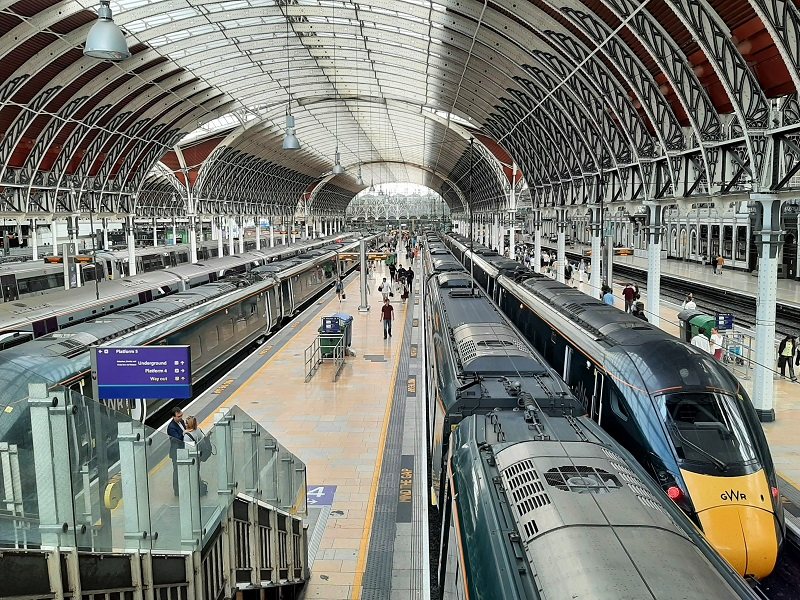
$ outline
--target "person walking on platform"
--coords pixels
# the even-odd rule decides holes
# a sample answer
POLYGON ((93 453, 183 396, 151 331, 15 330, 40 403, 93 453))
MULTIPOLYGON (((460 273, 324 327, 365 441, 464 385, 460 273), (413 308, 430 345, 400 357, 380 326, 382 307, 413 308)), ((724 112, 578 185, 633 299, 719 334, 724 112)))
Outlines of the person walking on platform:
POLYGON ((693 296, 690 292, 684 301, 682 305, 682 310, 695 310, 697 307, 694 301, 693 296))
POLYGON ((720 255, 718 255, 716 259, 716 271, 718 275, 721 275, 723 270, 724 262, 724 258, 720 255))
POLYGON ((384 276, 381 284, 379 285, 378 290, 382 295, 384 302, 388 302, 391 294, 391 285, 384 276))
POLYGON ((709 340, 710 344, 711 351, 715 359, 722 362, 724 347, 724 340, 718 329, 715 326, 712 330, 711 335, 709 340))
POLYGON ((410 265, 406 272, 406 280, 408 288, 408 293, 411 294, 413 286, 414 272, 410 265))
POLYGON ((178 473, 177 454, 178 450, 184 448, 184 432, 186 428, 186 424, 184 423, 182 410, 176 406, 171 409, 172 418, 167 428, 167 433, 170 438, 170 444, 169 455, 172 462, 173 471, 172 482, 174 497, 179 495, 178 473))
POLYGON ((614 298, 611 287, 606 287, 602 299, 603 303, 607 305, 614 306, 614 298))
POLYGON ((336 282, 335 287, 336 294, 340 303, 342 302, 344 294, 344 289, 342 281, 340 277, 338 277, 336 282))
POLYGON ((381 320, 383 323, 383 338, 387 340, 387 333, 388 337, 392 337, 392 320, 394 319, 393 308, 389 302, 389 298, 386 298, 382 307, 381 308, 381 320))
POLYGON ((636 289, 632 283, 628 283, 624 289, 622 293, 624 298, 625 304, 625 312, 631 312, 635 299, 636 293, 636 289))
POLYGON ((708 337, 706 335, 706 331, 704 328, 700 328, 697 334, 691 339, 690 344, 710 354, 711 352, 711 348, 708 337))
POLYGON ((797 382, 794 370, 794 365, 795 355, 797 351, 797 346, 796 339, 790 335, 788 335, 780 342, 778 349, 778 365, 780 369, 782 377, 786 377, 785 371, 788 365, 791 382, 792 381, 797 382))
POLYGON ((648 321, 644 311, 644 304, 641 302, 636 302, 633 308, 632 307, 631 315, 642 320, 646 322, 648 321))

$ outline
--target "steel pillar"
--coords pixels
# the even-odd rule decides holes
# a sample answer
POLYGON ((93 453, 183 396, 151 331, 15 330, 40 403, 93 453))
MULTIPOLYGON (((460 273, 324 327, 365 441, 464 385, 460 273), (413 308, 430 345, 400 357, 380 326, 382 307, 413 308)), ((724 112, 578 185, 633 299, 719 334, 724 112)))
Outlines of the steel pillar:
POLYGON ((221 257, 224 255, 224 237, 223 218, 221 214, 216 218, 218 218, 217 236, 218 248, 218 256, 221 257))
POLYGON ((759 204, 762 211, 761 230, 755 232, 759 255, 758 290, 756 301, 756 323, 755 360, 752 401, 760 420, 765 423, 775 421, 774 400, 774 365, 776 352, 775 343, 775 328, 778 274, 778 258, 783 242, 783 233, 780 228, 781 203, 775 195, 752 193, 751 200, 759 204))
POLYGON ((359 243, 360 277, 360 304, 358 308, 359 312, 368 312, 370 308, 368 301, 368 274, 367 253, 366 240, 362 239, 359 243))
POLYGON ((591 237, 591 263, 590 288, 590 294, 595 297, 599 296, 602 287, 601 268, 602 263, 601 258, 601 244, 602 226, 600 222, 601 210, 598 206, 597 208, 592 208, 592 217, 590 225, 591 237))
POLYGON ((228 255, 234 255, 234 235, 235 219, 231 215, 228 219, 227 227, 228 239, 228 255))
POLYGON ((153 246, 155 249, 158 245, 157 230, 157 220, 153 219, 152 231, 153 235, 153 246))
POLYGON ((137 269, 135 251, 135 229, 133 216, 129 216, 127 223, 127 248, 128 252, 129 274, 128 272, 129 277, 134 277, 137 273, 137 269))
POLYGON ((195 216, 191 216, 187 226, 190 249, 190 259, 193 265, 198 262, 197 247, 197 219, 195 216))
POLYGON ((557 243, 556 278, 558 282, 565 283, 565 277, 566 257, 565 252, 565 233, 567 224, 566 221, 566 209, 557 209, 557 243))
POLYGON ((243 215, 239 219, 239 235, 238 250, 239 254, 244 253, 244 238, 245 220, 243 215))
POLYGON ((38 261, 38 237, 36 227, 36 219, 32 219, 30 229, 31 227, 31 234, 30 236, 32 252, 32 261, 38 261))
POLYGON ((649 206, 648 243, 647 302, 648 321, 656 327, 660 327, 660 287, 661 267, 660 263, 661 255, 662 222, 663 206, 654 203, 649 206))

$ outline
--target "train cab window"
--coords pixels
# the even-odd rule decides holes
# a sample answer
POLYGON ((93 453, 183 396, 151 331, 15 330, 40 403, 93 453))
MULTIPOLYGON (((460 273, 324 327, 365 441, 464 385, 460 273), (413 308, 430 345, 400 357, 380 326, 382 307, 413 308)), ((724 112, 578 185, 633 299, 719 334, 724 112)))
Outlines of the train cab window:
POLYGON ((724 472, 729 465, 753 464, 758 461, 750 433, 735 397, 726 394, 706 392, 682 392, 659 396, 656 400, 661 417, 664 421, 680 461, 691 464, 713 467, 724 472))

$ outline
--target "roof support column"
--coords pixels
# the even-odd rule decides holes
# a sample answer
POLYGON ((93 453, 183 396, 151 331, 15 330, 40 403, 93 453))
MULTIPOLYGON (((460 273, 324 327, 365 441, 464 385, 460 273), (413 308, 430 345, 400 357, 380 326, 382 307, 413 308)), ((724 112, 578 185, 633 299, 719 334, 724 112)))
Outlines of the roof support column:
MULTIPOLYGON (((198 223, 196 215, 189 216, 189 222, 187 227, 190 249, 190 259, 192 264, 198 263, 197 248, 197 235, 198 223)), ((199 225, 202 229, 202 220, 199 225)))
POLYGON ((655 327, 660 327, 660 309, 661 245, 663 206, 654 203, 649 205, 648 243, 647 304, 648 319, 655 327))
MULTIPOLYGON (((172 231, 172 245, 177 245, 177 224, 175 219, 173 218, 171 227, 172 231)), ((187 229, 191 224, 191 218, 189 223, 187 223, 187 229)), ((166 238, 165 240, 165 246, 166 244, 166 238)), ((187 236, 188 238, 188 234, 187 232, 187 236)))
POLYGON ((36 219, 32 219, 31 221, 30 230, 31 228, 30 240, 32 251, 32 261, 38 261, 38 238, 36 228, 36 219))
MULTIPOLYGON (((223 218, 221 214, 217 216, 218 221, 217 232, 218 252, 218 256, 222 257, 224 253, 224 247, 223 236, 224 232, 223 225, 223 218)), ((212 216, 212 223, 214 219, 212 216)))
POLYGON ((153 220, 152 230, 153 236, 153 246, 155 249, 158 245, 157 226, 157 220, 155 217, 153 220))
POLYGON ((228 255, 235 255, 234 238, 235 218, 229 215, 228 220, 228 228, 227 226, 228 234, 228 255))
POLYGON ((126 229, 127 239, 129 277, 134 277, 137 273, 137 269, 135 251, 134 219, 133 214, 127 217, 126 229))
MULTIPOLYGON (((102 219, 103 243, 103 250, 109 250, 108 229, 109 224, 108 219, 102 219)), ((110 261, 113 262, 115 261, 110 261)))
POLYGON ((254 220, 255 224, 255 248, 257 251, 261 251, 261 217, 257 215, 254 220))
POLYGON ((755 232, 759 256, 758 285, 756 315, 755 363, 752 400, 759 418, 763 422, 775 421, 774 398, 773 364, 775 359, 775 324, 777 295, 778 259, 783 243, 782 232, 780 228, 781 203, 775 195, 752 193, 751 199, 759 204, 762 212, 761 230, 755 232))
POLYGON ((239 216, 239 228, 238 226, 239 237, 238 250, 239 254, 244 253, 244 240, 245 220, 245 216, 239 216))
POLYGON ((561 283, 565 283, 565 269, 566 265, 565 244, 565 233, 567 225, 566 216, 566 209, 560 208, 557 211, 557 220, 556 224, 557 228, 557 251, 556 274, 556 279, 561 283))
POLYGON ((270 214, 269 223, 270 244, 270 248, 275 248, 275 231, 274 224, 275 216, 270 214))
POLYGON ((537 273, 541 273, 542 230, 543 224, 541 210, 535 210, 532 222, 534 238, 534 257, 533 255, 534 271, 537 273))
POLYGON ((591 240, 591 261, 590 284, 590 296, 598 297, 600 293, 602 285, 601 280, 601 243, 602 227, 601 218, 602 210, 600 206, 591 208, 591 220, 590 224, 591 240))
POLYGON ((58 245, 57 224, 55 219, 53 219, 50 224, 51 237, 52 249, 52 256, 58 256, 59 254, 58 249, 58 245))

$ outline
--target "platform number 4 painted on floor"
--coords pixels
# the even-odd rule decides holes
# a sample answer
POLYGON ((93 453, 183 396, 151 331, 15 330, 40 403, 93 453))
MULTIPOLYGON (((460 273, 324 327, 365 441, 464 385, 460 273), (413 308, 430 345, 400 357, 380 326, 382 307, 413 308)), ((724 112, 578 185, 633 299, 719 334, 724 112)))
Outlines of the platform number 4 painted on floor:
POLYGON ((307 504, 310 506, 328 506, 332 505, 335 492, 337 486, 329 485, 322 486, 316 485, 309 485, 307 488, 307 504))

